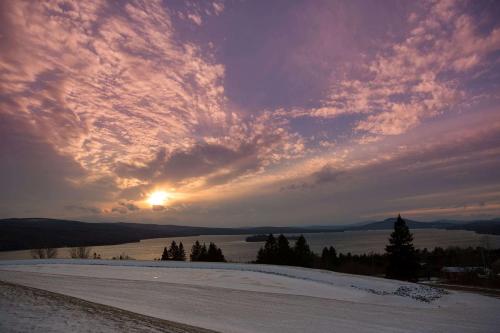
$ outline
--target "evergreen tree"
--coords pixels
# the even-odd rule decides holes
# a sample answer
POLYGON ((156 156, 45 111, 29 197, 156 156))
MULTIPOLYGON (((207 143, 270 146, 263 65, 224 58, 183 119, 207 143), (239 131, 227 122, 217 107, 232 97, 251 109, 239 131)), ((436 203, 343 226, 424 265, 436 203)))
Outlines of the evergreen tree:
POLYGON ((214 260, 220 262, 224 262, 226 261, 221 248, 217 248, 216 260, 214 260))
POLYGON ((323 268, 328 268, 328 266, 327 264, 329 260, 329 252, 328 247, 325 246, 322 251, 321 259, 322 267, 323 268))
POLYGON ((167 248, 168 247, 164 247, 163 254, 162 252, 161 260, 169 260, 169 254, 167 248))
POLYGON ((269 235, 263 248, 260 249, 257 256, 257 263, 269 264, 273 264, 277 263, 278 251, 278 245, 276 241, 276 238, 272 235, 274 234, 269 234, 269 235))
POLYGON ((209 245, 207 255, 207 261, 216 262, 226 261, 222 253, 222 250, 215 245, 216 244, 211 242, 209 245))
POLYGON ((205 242, 201 248, 199 258, 198 262, 199 261, 209 261, 208 258, 208 252, 205 242))
POLYGON ((255 262, 257 263, 261 263, 261 264, 265 263, 265 252, 263 247, 262 247, 258 250, 257 257, 257 258, 255 262))
POLYGON ((184 243, 180 242, 178 250, 178 255, 176 259, 173 260, 176 260, 181 261, 185 261, 186 259, 186 255, 183 244, 184 243))
POLYGON ((171 260, 177 260, 177 259, 179 255, 179 248, 175 241, 172 241, 172 242, 168 251, 170 261, 171 260))
POLYGON ((415 281, 418 277, 418 273, 419 265, 415 249, 412 242, 413 238, 405 221, 404 221, 399 214, 394 226, 394 230, 391 234, 389 241, 389 245, 386 246, 386 252, 388 256, 389 262, 386 273, 386 277, 396 279, 415 281))
POLYGON ((292 257, 292 252, 289 243, 288 239, 282 234, 279 235, 277 242, 277 253, 276 264, 283 265, 288 265, 291 263, 292 257))
POLYGON ((321 257, 321 268, 328 269, 332 269, 337 266, 338 260, 336 251, 334 247, 330 245, 329 249, 328 247, 324 247, 321 257))
POLYGON ((193 261, 199 261, 202 248, 202 247, 198 240, 196 240, 191 249, 190 260, 193 261))
POLYGON ((307 242, 303 235, 300 235, 295 244, 293 251, 293 265, 297 266, 306 267, 312 267, 314 260, 314 255, 311 251, 307 242))

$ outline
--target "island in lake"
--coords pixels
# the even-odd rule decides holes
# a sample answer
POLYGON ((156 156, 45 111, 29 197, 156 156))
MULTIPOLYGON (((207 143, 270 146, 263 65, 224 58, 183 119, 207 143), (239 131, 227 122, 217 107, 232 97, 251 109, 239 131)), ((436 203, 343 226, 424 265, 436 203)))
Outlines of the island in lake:
MULTIPOLYGON (((269 235, 263 234, 257 234, 259 235, 254 235, 246 237, 245 240, 247 242, 264 242, 268 239, 269 235)), ((287 236, 287 239, 290 240, 296 240, 300 237, 296 235, 290 235, 292 236, 287 236)))

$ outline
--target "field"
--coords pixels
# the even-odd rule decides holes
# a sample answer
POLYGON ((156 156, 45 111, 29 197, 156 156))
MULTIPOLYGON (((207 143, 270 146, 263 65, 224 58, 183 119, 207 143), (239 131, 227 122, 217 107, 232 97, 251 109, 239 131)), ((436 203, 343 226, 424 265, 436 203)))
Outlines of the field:
MULTIPOLYGON (((497 316, 500 311, 500 299, 463 292, 451 292, 411 283, 324 271, 290 267, 243 264, 131 261, 66 260, 50 260, 1 261, 0 266, 0 280, 56 293, 158 319, 223 332, 303 332, 307 331, 324 332, 493 332, 497 331, 497 316)), ((11 310, 9 315, 10 325, 20 325, 23 315, 16 316, 11 310)), ((3 296, 1 305, 4 309, 6 300, 3 296)), ((6 316, 8 312, 2 311, 1 316, 6 316)), ((64 327, 64 322, 58 322, 59 326, 64 327)), ((8 331, 8 327, 1 328, 8 331)))

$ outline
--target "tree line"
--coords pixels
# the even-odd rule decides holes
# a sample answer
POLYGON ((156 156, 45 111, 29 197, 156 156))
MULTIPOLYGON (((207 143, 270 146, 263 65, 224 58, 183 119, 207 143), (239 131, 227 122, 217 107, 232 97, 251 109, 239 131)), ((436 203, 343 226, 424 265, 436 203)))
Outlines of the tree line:
MULTIPOLYGON (((303 235, 298 238, 293 247, 291 247, 287 238, 282 234, 276 239, 272 233, 267 238, 265 245, 258 251, 256 263, 297 266, 304 267, 311 267, 332 270, 339 270, 339 268, 350 264, 351 261, 358 261, 361 257, 354 257, 350 255, 338 254, 333 246, 324 248, 320 256, 311 251, 309 246, 303 235)), ((418 279, 419 265, 417 253, 412 243, 413 237, 408 228, 405 221, 399 215, 394 225, 394 229, 389 239, 389 243, 386 247, 386 254, 383 258, 385 269, 385 276, 389 278, 405 280, 414 280, 418 279)), ((371 265, 375 265, 375 257, 371 257, 373 261, 371 265)))
MULTIPOLYGON (((311 251, 302 234, 292 248, 284 235, 275 236, 269 235, 263 247, 258 251, 256 263, 310 267, 336 271, 344 273, 383 276, 393 279, 415 281, 419 278, 427 278, 440 275, 443 266, 481 266, 492 267, 494 271, 499 270, 500 250, 488 250, 480 247, 472 248, 464 248, 452 247, 445 249, 438 247, 430 251, 426 249, 420 250, 415 248, 413 244, 413 237, 406 223, 402 217, 398 216, 384 252, 383 254, 372 253, 357 255, 338 253, 333 246, 324 247, 320 255, 311 251)), ((491 280, 487 284, 492 285, 491 280)))
MULTIPOLYGON (((38 248, 30 250, 30 253, 33 259, 48 259, 57 258, 59 252, 57 248, 52 248, 49 247, 45 248, 38 248)), ((87 259, 91 258, 91 248, 84 246, 77 247, 73 247, 68 249, 68 253, 71 258, 76 259, 87 259)), ((94 252, 93 259, 101 259, 101 255, 94 252)))
MULTIPOLYGON (((263 247, 259 249, 255 263, 308 267, 339 271, 349 267, 356 266, 355 263, 366 262, 368 257, 367 255, 357 256, 352 256, 349 252, 347 255, 339 254, 338 256, 334 246, 324 247, 320 256, 311 251, 303 234, 297 240, 292 248, 287 238, 282 234, 277 237, 270 233, 263 247)), ((368 260, 373 272, 373 268, 375 264, 379 265, 383 262, 385 276, 389 278, 405 280, 415 280, 418 278, 419 266, 417 252, 412 244, 413 238, 404 220, 399 215, 394 226, 394 230, 390 236, 385 255, 370 255, 368 260)), ((356 273, 368 273, 366 269, 365 271, 356 273)))
MULTIPOLYGON (((204 242, 202 246, 198 240, 192 246, 191 251, 189 256, 191 261, 216 262, 224 262, 226 261, 222 251, 215 243, 211 242, 209 243, 208 248, 204 242)), ((169 248, 165 247, 160 260, 186 261, 186 255, 182 241, 178 244, 173 240, 169 248)))
MULTIPOLYGON (((312 252, 304 236, 300 235, 292 246, 286 237, 282 234, 276 237, 272 234, 268 235, 264 246, 259 249, 255 263, 264 264, 284 265, 317 268, 347 273, 382 276, 389 278, 402 280, 415 281, 420 277, 439 276, 443 266, 481 266, 493 268, 493 272, 500 272, 500 250, 490 250, 479 247, 475 248, 449 248, 445 249, 438 247, 430 251, 426 249, 420 250, 414 248, 413 237, 404 219, 398 216, 383 255, 374 253, 357 255, 338 253, 333 246, 324 247, 320 255, 312 252)), ((189 257, 190 261, 219 262, 226 262, 222 250, 215 243, 211 242, 207 245, 197 241, 192 245, 189 257)), ((169 247, 164 248, 160 260, 186 261, 187 255, 182 242, 172 241, 169 247)), ((30 252, 34 258, 56 258, 58 250, 53 248, 34 249, 30 252)), ((72 258, 91 258, 91 248, 81 246, 69 249, 69 253, 72 258)), ((478 285, 478 281, 471 281, 476 277, 468 276, 470 282, 478 285)), ((93 259, 100 259, 100 255, 94 252, 93 259)), ((494 282, 500 286, 500 282, 497 277, 494 282)), ((132 259, 126 255, 122 259, 132 259)))
POLYGON ((270 234, 267 239, 264 246, 258 251, 256 263, 265 264, 285 265, 307 267, 314 267, 315 255, 310 249, 304 236, 302 235, 297 239, 293 247, 290 244, 287 238, 282 234, 275 238, 273 234, 270 234))

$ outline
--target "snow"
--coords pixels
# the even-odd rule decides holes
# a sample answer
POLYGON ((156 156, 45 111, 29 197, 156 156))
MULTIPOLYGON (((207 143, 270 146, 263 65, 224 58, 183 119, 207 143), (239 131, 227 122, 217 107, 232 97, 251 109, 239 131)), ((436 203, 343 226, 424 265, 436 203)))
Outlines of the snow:
POLYGON ((87 302, 74 298, 35 289, 0 282, 0 332, 42 332, 46 333, 65 332, 81 333, 86 332, 101 332, 105 333, 116 332, 157 332, 184 333, 205 332, 207 331, 140 315, 97 304, 87 302))
POLYGON ((500 311, 500 300, 475 294, 459 292, 448 292, 427 286, 384 279, 293 267, 249 264, 95 260, 42 260, 0 261, 0 280, 8 281, 76 297, 89 301, 112 306, 142 314, 224 332, 302 332, 306 331, 329 332, 371 332, 375 331, 394 332, 497 332, 497 316, 500 311))

